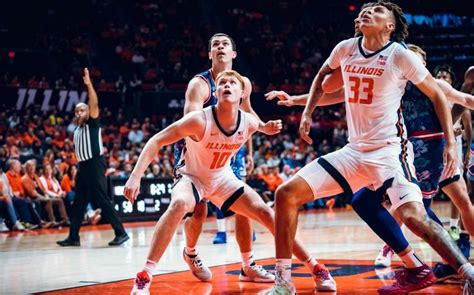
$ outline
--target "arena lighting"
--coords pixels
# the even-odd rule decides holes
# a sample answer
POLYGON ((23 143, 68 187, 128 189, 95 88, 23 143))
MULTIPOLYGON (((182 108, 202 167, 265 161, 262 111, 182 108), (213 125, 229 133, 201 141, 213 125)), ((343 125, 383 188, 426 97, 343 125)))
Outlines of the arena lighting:
POLYGON ((348 8, 349 11, 355 11, 356 10, 356 6, 354 5, 349 5, 348 8))
POLYGON ((16 52, 14 51, 10 51, 8 52, 8 56, 10 59, 14 59, 16 55, 16 52))

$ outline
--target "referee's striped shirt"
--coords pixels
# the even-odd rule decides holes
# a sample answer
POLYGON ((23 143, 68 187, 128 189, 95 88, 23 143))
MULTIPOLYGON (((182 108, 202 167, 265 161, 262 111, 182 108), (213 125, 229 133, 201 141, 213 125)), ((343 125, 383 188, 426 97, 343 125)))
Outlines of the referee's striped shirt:
POLYGON ((79 162, 81 162, 102 156, 104 152, 100 125, 99 118, 93 118, 89 117, 89 118, 84 124, 77 126, 74 132, 74 136, 73 140, 75 149, 75 153, 77 158, 79 162))

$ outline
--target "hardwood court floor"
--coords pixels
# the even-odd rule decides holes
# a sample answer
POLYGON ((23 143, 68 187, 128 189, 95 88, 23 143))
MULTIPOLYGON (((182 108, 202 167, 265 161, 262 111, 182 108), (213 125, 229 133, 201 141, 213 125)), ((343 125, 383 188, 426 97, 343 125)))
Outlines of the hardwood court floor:
MULTIPOLYGON (((81 233, 82 247, 70 248, 61 248, 55 244, 55 240, 64 239, 68 230, 43 230, 24 233, 0 234, 0 294, 46 293, 51 294, 129 294, 135 273, 141 269, 146 258, 149 243, 153 230, 154 222, 127 224, 126 229, 132 239, 121 247, 108 247, 107 242, 113 238, 113 231, 106 225, 84 227, 81 233)), ((374 294, 379 286, 392 283, 392 271, 401 264, 396 263, 392 269, 376 270, 372 266, 374 258, 383 244, 352 211, 348 210, 322 211, 312 211, 300 215, 299 236, 314 256, 329 267, 338 284, 338 294, 374 294)), ((154 294, 262 294, 270 288, 272 284, 242 283, 238 281, 240 254, 232 230, 229 235, 227 245, 213 245, 212 241, 216 229, 214 218, 206 222, 198 247, 202 259, 213 271, 213 280, 209 283, 201 283, 191 275, 181 257, 185 239, 181 228, 164 255, 155 274, 151 290, 154 294)), ((257 239, 254 245, 254 254, 259 263, 272 270, 274 261, 270 258, 274 255, 273 238, 262 226, 256 225, 257 239)), ((312 280, 305 268, 295 261, 293 274, 298 294, 313 294, 312 280)), ((424 260, 428 262, 440 261, 440 257, 430 249, 428 245, 409 232, 405 231, 412 245, 424 260)), ((416 294, 461 294, 460 285, 445 285, 432 287, 416 294)), ((440 203, 435 205, 435 209, 445 221, 449 213, 449 203, 440 203)), ((228 228, 232 228, 233 220, 228 220, 228 228)))

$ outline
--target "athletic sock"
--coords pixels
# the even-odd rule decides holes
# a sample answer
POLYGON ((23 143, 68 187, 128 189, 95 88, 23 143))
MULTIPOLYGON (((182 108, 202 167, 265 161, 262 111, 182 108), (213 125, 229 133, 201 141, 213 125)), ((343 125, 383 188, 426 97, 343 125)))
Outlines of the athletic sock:
POLYGON ((411 250, 406 254, 402 256, 399 255, 400 258, 403 262, 407 268, 415 268, 424 265, 424 263, 418 258, 413 250, 411 250))
POLYGON ((318 263, 316 259, 314 257, 310 256, 307 260, 303 262, 306 267, 312 272, 313 272, 314 268, 318 263))
POLYGON ((217 219, 217 224, 218 232, 226 232, 226 223, 225 219, 217 219))
POLYGON ((457 227, 458 225, 458 219, 450 219, 450 228, 453 227, 457 227))
POLYGON ((291 270, 292 262, 291 258, 287 259, 276 259, 276 281, 282 281, 291 282, 291 270))
POLYGON ((242 261, 242 267, 251 266, 253 262, 254 262, 253 257, 252 251, 249 252, 241 253, 242 261))
POLYGON ((154 272, 155 268, 156 268, 157 262, 153 261, 148 259, 143 269, 145 271, 149 274, 150 277, 152 277, 152 273, 154 272))
POLYGON ((189 256, 196 256, 197 254, 197 250, 195 248, 185 247, 185 253, 189 256))
POLYGON ((461 277, 468 280, 474 280, 474 268, 469 262, 464 264, 460 267, 459 266, 458 272, 461 277))

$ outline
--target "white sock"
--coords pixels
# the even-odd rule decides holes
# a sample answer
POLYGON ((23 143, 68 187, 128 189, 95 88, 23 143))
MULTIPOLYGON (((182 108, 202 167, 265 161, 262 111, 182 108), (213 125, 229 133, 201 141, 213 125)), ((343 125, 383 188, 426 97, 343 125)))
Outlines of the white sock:
POLYGON ((422 266, 424 263, 418 258, 413 250, 410 251, 410 252, 402 256, 399 255, 400 258, 403 262, 407 268, 414 268, 422 266))
POLYGON ((218 232, 226 232, 226 224, 225 219, 217 219, 217 224, 218 232))
POLYGON ((474 268, 469 262, 464 264, 458 269, 458 271, 459 275, 465 279, 472 280, 474 280, 474 268))
POLYGON ((197 255, 197 250, 195 248, 185 247, 185 252, 186 254, 191 256, 192 255, 197 255))
POLYGON ((149 274, 150 277, 152 277, 152 273, 154 272, 155 268, 156 268, 157 262, 153 261, 148 259, 143 269, 145 271, 149 274))
POLYGON ((450 227, 457 227, 458 225, 458 219, 450 219, 450 227))
POLYGON ((275 267, 276 272, 275 273, 276 277, 276 281, 282 281, 291 282, 291 273, 292 259, 290 258, 288 259, 276 259, 276 269, 275 267))
POLYGON ((318 263, 316 259, 314 257, 310 256, 307 260, 303 262, 306 267, 311 271, 309 272, 313 272, 314 268, 318 263))
POLYGON ((249 252, 241 253, 242 259, 242 267, 250 266, 253 262, 254 262, 253 257, 252 251, 249 252))

